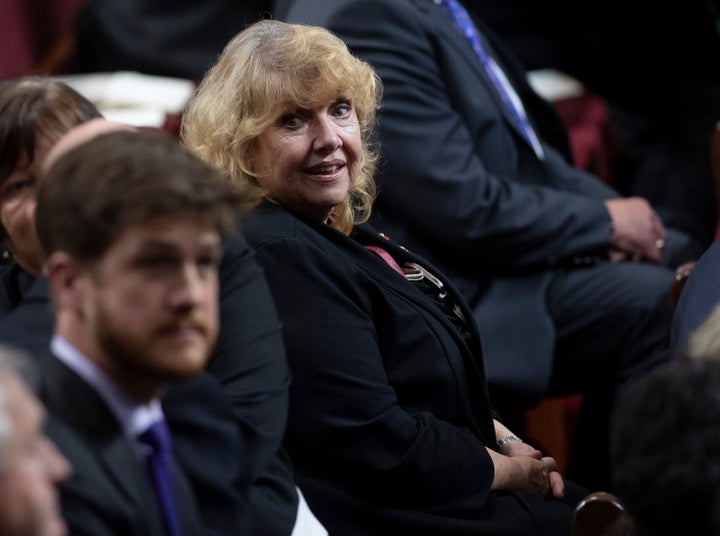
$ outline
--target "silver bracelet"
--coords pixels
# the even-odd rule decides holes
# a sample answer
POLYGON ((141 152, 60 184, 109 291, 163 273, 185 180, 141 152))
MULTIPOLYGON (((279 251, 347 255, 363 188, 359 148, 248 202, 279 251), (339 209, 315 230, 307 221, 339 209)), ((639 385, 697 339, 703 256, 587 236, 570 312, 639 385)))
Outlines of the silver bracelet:
POLYGON ((522 440, 518 437, 514 435, 508 435, 496 441, 498 446, 501 447, 507 443, 513 441, 518 441, 522 442, 522 440))

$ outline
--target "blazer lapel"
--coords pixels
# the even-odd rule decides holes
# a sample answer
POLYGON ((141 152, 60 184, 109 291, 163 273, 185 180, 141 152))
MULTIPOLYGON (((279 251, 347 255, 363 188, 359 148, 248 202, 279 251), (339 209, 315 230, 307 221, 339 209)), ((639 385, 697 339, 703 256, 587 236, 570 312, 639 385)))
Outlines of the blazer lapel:
MULTIPOLYGON (((414 262, 420 265, 441 281, 451 300, 457 304, 466 321, 466 326, 471 337, 463 337, 457 328, 450 320, 447 315, 426 296, 421 293, 390 268, 386 269, 393 272, 394 277, 388 272, 386 277, 382 278, 383 283, 393 288, 393 290, 416 304, 443 324, 456 341, 461 350, 464 372, 463 376, 467 379, 468 396, 474 401, 478 401, 476 407, 490 407, 488 395, 479 333, 472 312, 459 292, 442 274, 440 270, 436 268, 425 259, 414 254, 382 234, 377 232, 369 224, 358 226, 354 232, 362 244, 382 247, 401 265, 405 262, 414 262)), ((477 420, 476 411, 470 411, 484 437, 494 439, 494 432, 491 421, 487 419, 477 420)), ((357 255, 356 262, 364 269, 374 275, 377 271, 377 263, 370 264, 370 257, 357 255)), ((382 265, 387 263, 378 257, 382 265)))
MULTIPOLYGON (((471 350, 481 351, 476 343, 480 340, 480 336, 472 319, 472 312, 459 292, 448 279, 443 276, 441 271, 424 258, 416 255, 384 235, 377 232, 368 225, 361 225, 356 232, 360 242, 366 245, 375 245, 383 248, 401 265, 405 262, 413 262, 419 264, 440 280, 452 300, 460 307, 460 311, 466 320, 466 325, 470 334, 470 340, 463 340, 463 344, 467 345, 471 350)), ((417 293, 400 277, 387 277, 382 280, 398 292, 422 306, 434 316, 447 325, 449 330, 454 334, 458 331, 443 312, 433 304, 431 305, 425 295, 419 300, 417 293)), ((358 262, 367 270, 368 262, 365 258, 358 262)))

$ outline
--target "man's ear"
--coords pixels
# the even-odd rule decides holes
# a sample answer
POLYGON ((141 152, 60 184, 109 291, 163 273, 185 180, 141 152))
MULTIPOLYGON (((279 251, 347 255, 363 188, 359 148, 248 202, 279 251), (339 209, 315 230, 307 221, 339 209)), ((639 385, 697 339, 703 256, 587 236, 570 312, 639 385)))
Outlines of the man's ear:
POLYGON ((51 290, 52 298, 56 308, 77 311, 81 309, 87 285, 87 265, 80 262, 67 252, 57 250, 47 259, 46 268, 51 290))

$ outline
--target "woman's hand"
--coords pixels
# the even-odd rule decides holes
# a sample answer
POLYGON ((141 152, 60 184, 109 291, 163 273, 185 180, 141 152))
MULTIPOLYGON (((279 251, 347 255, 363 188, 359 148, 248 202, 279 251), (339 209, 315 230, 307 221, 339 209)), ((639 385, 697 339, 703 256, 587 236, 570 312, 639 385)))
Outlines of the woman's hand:
POLYGON ((487 449, 494 463, 495 472, 492 489, 521 489, 544 498, 550 496, 557 498, 562 498, 564 494, 564 482, 561 475, 557 471, 557 464, 553 457, 541 457, 540 452, 534 449, 532 455, 520 454, 520 445, 512 447, 518 454, 510 456, 487 449))
POLYGON ((513 440, 505 443, 499 447, 500 453, 508 457, 527 456, 540 460, 543 457, 541 451, 522 441, 517 441, 513 440))
POLYGON ((494 428, 497 442, 499 442, 505 438, 511 437, 516 439, 502 442, 499 446, 500 453, 511 457, 525 455, 540 459, 542 456, 541 452, 530 445, 517 438, 508 427, 496 419, 493 419, 494 428))

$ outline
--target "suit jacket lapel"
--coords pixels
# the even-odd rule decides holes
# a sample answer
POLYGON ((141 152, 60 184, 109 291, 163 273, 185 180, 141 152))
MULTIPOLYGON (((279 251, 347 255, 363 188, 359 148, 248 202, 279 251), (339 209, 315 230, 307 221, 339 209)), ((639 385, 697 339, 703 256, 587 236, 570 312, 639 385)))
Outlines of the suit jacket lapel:
POLYGON ((97 455, 108 476, 117 486, 129 503, 133 503, 138 511, 142 511, 152 534, 164 534, 164 527, 158 508, 154 507, 156 499, 150 483, 142 465, 115 417, 98 394, 74 372, 55 357, 48 357, 46 365, 46 379, 43 385, 45 391, 47 403, 52 409, 52 413, 77 432, 97 455))
MULTIPOLYGON (((443 7, 435 4, 434 0, 412 0, 415 7, 429 19, 428 25, 437 27, 441 37, 453 47, 463 59, 465 63, 466 70, 475 74, 487 88, 487 92, 491 97, 495 106, 509 126, 517 135, 522 142, 532 149, 512 112, 502 99, 495 85, 467 39, 458 29, 445 12, 443 7)), ((504 62, 494 53, 496 45, 491 42, 492 48, 488 51, 507 75, 510 82, 514 85, 516 81, 505 71, 504 62)), ((481 36, 488 42, 487 27, 479 22, 475 15, 470 13, 472 19, 481 36)), ((516 88, 518 94, 522 93, 516 88)))

